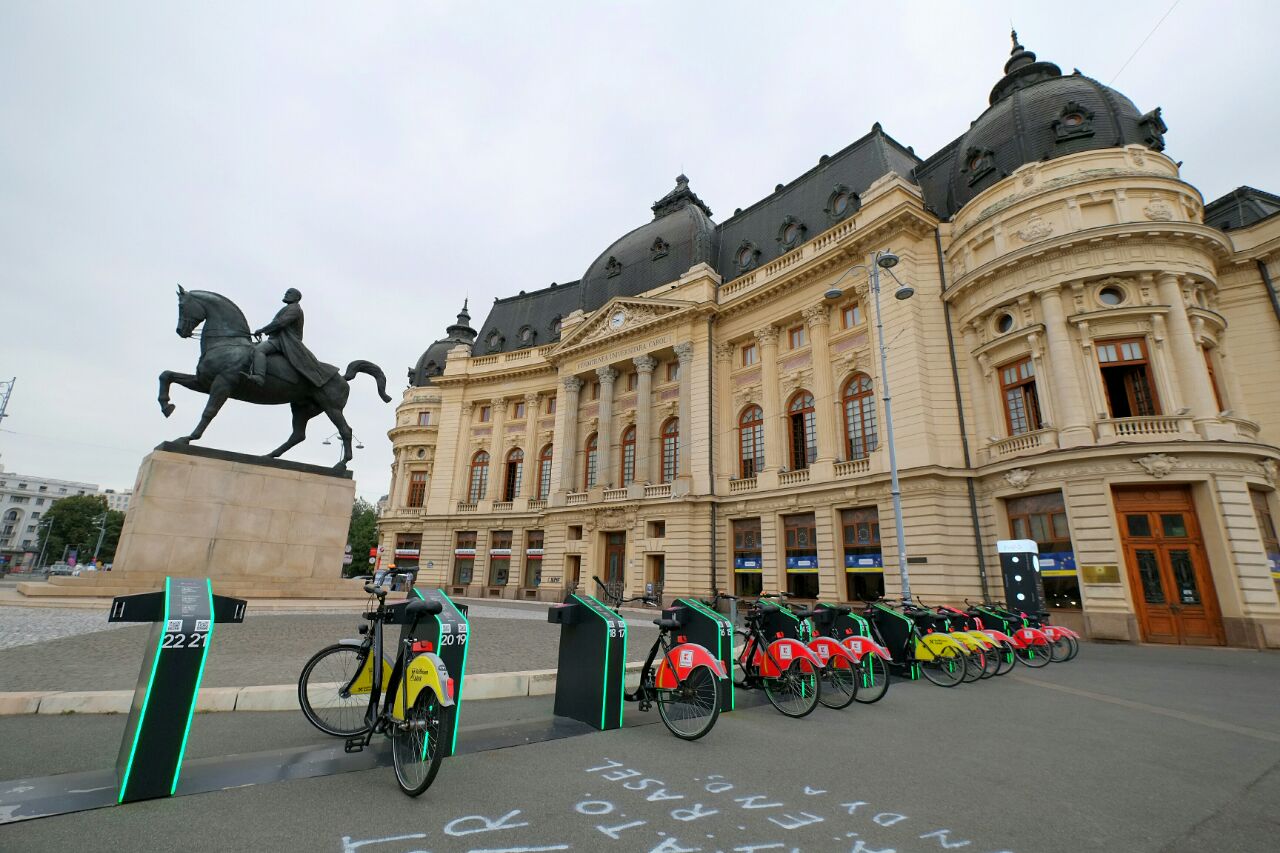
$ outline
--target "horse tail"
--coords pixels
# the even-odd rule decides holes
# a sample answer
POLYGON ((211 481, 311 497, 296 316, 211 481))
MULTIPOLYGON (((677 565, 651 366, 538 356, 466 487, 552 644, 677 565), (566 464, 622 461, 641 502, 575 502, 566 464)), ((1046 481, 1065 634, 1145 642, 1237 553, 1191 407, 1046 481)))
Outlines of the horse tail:
POLYGON ((385 392, 386 378, 382 370, 374 363, 364 360, 353 360, 348 366, 342 378, 349 382, 358 373, 363 373, 372 376, 376 381, 378 393, 383 402, 391 402, 392 398, 385 392))

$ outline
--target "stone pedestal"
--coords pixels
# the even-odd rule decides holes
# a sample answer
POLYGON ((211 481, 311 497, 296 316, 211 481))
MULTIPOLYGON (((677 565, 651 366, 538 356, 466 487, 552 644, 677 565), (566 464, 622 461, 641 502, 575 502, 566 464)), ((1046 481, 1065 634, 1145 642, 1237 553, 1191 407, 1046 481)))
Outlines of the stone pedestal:
POLYGON ((350 474, 321 467, 194 447, 183 448, 165 443, 145 457, 140 468, 111 572, 19 584, 23 595, 108 596, 160 589, 166 576, 211 577, 215 593, 244 598, 320 598, 361 596, 361 582, 342 579, 342 562, 356 487, 350 474))

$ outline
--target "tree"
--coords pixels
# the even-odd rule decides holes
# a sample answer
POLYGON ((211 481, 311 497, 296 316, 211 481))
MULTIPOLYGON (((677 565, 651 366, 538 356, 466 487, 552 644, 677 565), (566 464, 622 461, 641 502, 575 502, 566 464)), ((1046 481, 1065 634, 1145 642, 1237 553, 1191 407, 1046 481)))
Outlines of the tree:
POLYGON ((112 561, 123 523, 124 513, 107 509, 106 497, 99 495, 82 495, 62 498, 54 502, 43 516, 40 544, 44 546, 44 560, 46 564, 60 561, 65 551, 73 550, 77 551, 77 561, 83 563, 91 559, 105 520, 105 532, 97 557, 104 562, 112 561))
POLYGON ((367 556, 372 548, 377 548, 377 513, 374 506, 362 498, 357 498, 353 505, 347 543, 351 546, 352 564, 346 568, 344 574, 351 576, 368 572, 367 556))

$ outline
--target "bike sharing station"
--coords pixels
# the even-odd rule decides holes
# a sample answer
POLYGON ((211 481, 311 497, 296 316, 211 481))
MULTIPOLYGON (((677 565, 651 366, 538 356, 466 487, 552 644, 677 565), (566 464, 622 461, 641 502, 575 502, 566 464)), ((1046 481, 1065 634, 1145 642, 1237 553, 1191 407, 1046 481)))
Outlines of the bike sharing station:
POLYGON ((601 731, 621 728, 623 721, 623 707, 625 692, 627 625, 622 617, 590 595, 569 594, 563 603, 549 607, 548 622, 561 625, 554 710, 556 716, 576 720, 601 731))

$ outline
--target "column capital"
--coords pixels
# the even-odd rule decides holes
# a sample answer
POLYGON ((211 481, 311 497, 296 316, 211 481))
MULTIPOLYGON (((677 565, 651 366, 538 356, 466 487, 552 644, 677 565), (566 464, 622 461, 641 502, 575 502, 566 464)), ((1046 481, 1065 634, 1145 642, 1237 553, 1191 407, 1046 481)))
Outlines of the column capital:
POLYGON ((763 345, 776 345, 779 334, 779 327, 770 325, 753 332, 756 339, 763 345))
POLYGON ((675 345, 673 349, 679 361, 682 365, 687 364, 693 360, 694 350, 694 346, 692 342, 686 341, 675 345))
POLYGON ((532 392, 524 394, 524 400, 527 405, 531 407, 537 404, 541 396, 540 392, 532 392))
POLYGON ((829 311, 827 305, 815 305, 804 308, 801 313, 807 325, 811 327, 829 324, 829 311))
POLYGON ((633 358, 633 362, 639 374, 652 374, 657 365, 656 359, 649 355, 643 355, 633 358))
POLYGON ((566 391, 575 394, 579 392, 584 385, 583 380, 576 376, 569 376, 564 379, 562 384, 566 391))
POLYGON ((504 405, 508 402, 508 398, 504 396, 499 396, 491 399, 490 402, 492 406, 496 408, 504 405))
POLYGON ((474 401, 466 401, 460 404, 460 410, 463 415, 470 416, 473 412, 476 405, 474 401))
POLYGON ((601 367, 596 370, 596 374, 602 385, 612 385, 619 375, 617 370, 612 367, 601 367))
POLYGON ((731 361, 735 346, 733 343, 721 343, 715 345, 714 353, 717 361, 726 362, 731 361))

